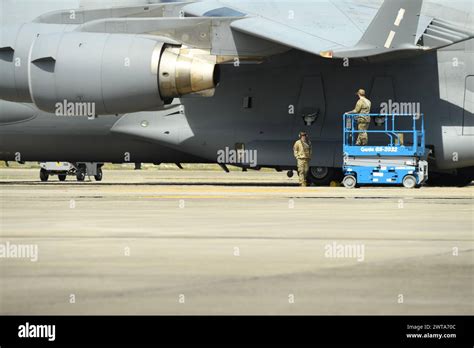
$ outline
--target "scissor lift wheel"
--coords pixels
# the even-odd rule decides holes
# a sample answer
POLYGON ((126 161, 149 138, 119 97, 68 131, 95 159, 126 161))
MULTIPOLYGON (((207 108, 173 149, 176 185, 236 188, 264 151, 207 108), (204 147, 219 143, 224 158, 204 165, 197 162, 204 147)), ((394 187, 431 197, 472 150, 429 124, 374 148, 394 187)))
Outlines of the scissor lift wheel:
POLYGON ((348 175, 344 177, 343 181, 343 185, 347 188, 351 189, 356 187, 357 183, 357 182, 356 178, 352 175, 348 175))
POLYGON ((403 186, 406 188, 412 189, 413 188, 416 186, 417 182, 416 178, 412 175, 406 175, 403 179, 403 186))

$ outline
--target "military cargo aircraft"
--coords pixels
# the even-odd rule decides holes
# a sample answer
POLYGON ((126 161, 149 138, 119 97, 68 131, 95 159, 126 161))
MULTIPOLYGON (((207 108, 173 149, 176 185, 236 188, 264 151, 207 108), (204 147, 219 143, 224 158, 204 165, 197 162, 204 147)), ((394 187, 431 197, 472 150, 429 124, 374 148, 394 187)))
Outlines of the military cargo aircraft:
MULTIPOLYGON (((312 139, 313 153, 309 180, 323 186, 338 177, 342 163, 342 114, 356 103, 354 91, 364 87, 371 101, 373 113, 424 113, 427 143, 430 153, 430 181, 439 185, 468 185, 474 177, 474 2, 467 0, 219 0, 181 2, 89 0, 0 0, 0 160, 11 161, 127 162, 216 163, 259 169, 265 167, 289 171, 296 167, 291 147, 299 131, 305 130, 312 139), (258 160, 251 164, 236 155, 218 159, 218 153, 254 151, 258 160)), ((374 123, 371 127, 384 127, 374 123)))

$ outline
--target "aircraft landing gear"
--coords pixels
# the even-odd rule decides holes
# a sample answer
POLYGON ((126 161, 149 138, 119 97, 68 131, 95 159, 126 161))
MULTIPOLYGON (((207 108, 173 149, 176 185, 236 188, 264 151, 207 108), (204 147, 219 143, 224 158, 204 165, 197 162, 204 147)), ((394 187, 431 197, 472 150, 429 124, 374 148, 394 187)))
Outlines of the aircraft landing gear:
POLYGON ((432 172, 434 173, 429 173, 429 177, 427 183, 431 186, 459 187, 463 187, 469 185, 474 179, 474 167, 467 167, 465 168, 461 168, 452 173, 440 173, 432 172))
POLYGON ((340 171, 335 168, 329 167, 310 167, 308 174, 308 179, 307 177, 308 182, 316 186, 325 186, 329 185, 333 181, 340 181, 342 178, 340 171))

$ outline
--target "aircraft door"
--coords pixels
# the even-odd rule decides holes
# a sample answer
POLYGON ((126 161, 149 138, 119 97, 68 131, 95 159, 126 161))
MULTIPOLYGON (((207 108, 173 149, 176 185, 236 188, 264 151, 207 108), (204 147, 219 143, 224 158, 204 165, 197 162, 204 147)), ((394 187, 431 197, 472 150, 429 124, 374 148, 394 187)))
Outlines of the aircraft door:
POLYGON ((321 75, 312 75, 304 78, 301 84, 293 125, 293 132, 296 133, 302 130, 309 130, 311 138, 315 138, 321 135, 322 126, 324 123, 326 108, 326 103, 323 84, 321 75))
POLYGON ((464 97, 463 116, 463 135, 474 135, 474 75, 466 76, 466 81, 464 97))

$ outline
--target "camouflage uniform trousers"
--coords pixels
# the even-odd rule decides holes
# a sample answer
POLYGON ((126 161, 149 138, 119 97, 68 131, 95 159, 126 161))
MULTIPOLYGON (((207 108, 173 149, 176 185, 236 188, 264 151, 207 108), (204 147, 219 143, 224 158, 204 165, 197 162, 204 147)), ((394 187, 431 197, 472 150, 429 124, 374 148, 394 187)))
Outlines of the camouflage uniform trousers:
POLYGON ((299 182, 301 186, 307 186, 307 182, 306 179, 308 174, 309 168, 309 159, 298 159, 297 162, 297 167, 299 178, 299 182))
POLYGON ((359 146, 364 146, 368 144, 368 135, 365 131, 369 129, 370 122, 358 122, 358 129, 359 131, 363 131, 365 132, 358 133, 358 136, 356 141, 356 145, 359 146))

